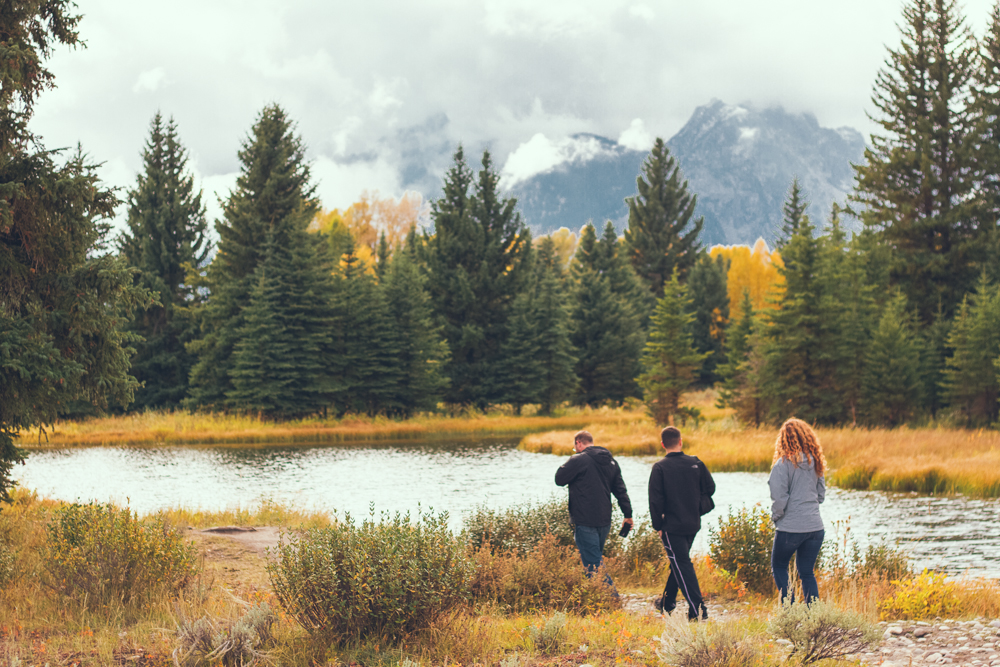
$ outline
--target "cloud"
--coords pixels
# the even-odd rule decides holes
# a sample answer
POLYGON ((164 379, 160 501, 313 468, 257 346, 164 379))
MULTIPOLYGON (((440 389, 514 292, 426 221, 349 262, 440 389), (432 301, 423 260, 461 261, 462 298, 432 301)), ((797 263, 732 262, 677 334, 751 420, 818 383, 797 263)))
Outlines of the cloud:
POLYGON ((650 150, 653 144, 654 140, 653 136, 648 132, 641 118, 636 118, 631 121, 630 126, 619 135, 618 144, 631 150, 646 151, 650 150))
POLYGON ((548 172, 562 164, 578 161, 586 162, 608 151, 595 137, 589 136, 566 137, 556 141, 548 139, 544 134, 539 133, 521 145, 509 155, 502 169, 501 185, 506 189, 537 174, 548 172))
POLYGON ((166 76, 166 70, 162 67, 155 67, 155 68, 142 72, 138 77, 132 88, 134 93, 151 93, 159 89, 165 80, 166 76))
MULTIPOLYGON (((50 147, 82 145, 96 161, 118 164, 108 175, 127 187, 141 167, 140 153, 154 112, 175 118, 183 140, 206 179, 237 173, 239 147, 264 104, 278 102, 291 114, 315 164, 322 194, 333 202, 356 198, 363 188, 416 187, 430 197, 460 141, 473 165, 487 146, 510 179, 572 158, 578 148, 566 138, 585 132, 618 139, 623 146, 638 147, 649 136, 671 137, 699 106, 716 97, 731 104, 746 100, 761 107, 779 103, 792 112, 813 111, 821 125, 869 130, 870 88, 887 55, 885 46, 898 44, 899 4, 864 0, 719 0, 707 3, 637 0, 420 0, 410 3, 387 0, 354 3, 313 0, 149 3, 130 0, 87 0, 79 31, 87 49, 55 48, 50 62, 58 87, 40 98, 32 127, 50 147)), ((981 34, 993 0, 968 0, 964 9, 974 29, 981 34)))

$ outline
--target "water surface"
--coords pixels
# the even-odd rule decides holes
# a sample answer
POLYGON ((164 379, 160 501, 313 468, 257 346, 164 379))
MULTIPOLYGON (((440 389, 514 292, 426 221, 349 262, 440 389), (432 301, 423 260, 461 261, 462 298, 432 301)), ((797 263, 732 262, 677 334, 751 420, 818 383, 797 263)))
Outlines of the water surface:
MULTIPOLYGON (((481 439, 445 442, 402 442, 358 445, 248 446, 80 448, 31 452, 26 465, 15 467, 15 477, 23 486, 37 490, 41 495, 71 501, 117 501, 143 513, 176 506, 212 510, 252 506, 264 498, 286 501, 303 508, 348 512, 357 517, 367 515, 372 505, 378 511, 448 511, 456 528, 470 510, 481 505, 497 508, 565 496, 565 490, 554 486, 554 472, 566 457, 520 451, 512 439, 481 439)), ((830 489, 822 511, 829 541, 849 523, 852 535, 862 545, 883 539, 896 543, 911 555, 915 566, 1000 579, 1000 501, 948 498, 830 489)), ((706 527, 733 508, 759 503, 769 506, 766 473, 716 473, 716 510, 703 520, 706 527)), ((638 517, 648 513, 646 494, 648 475, 655 457, 622 457, 618 459, 638 517)), ((703 528, 693 549, 707 552, 707 531, 703 528)))

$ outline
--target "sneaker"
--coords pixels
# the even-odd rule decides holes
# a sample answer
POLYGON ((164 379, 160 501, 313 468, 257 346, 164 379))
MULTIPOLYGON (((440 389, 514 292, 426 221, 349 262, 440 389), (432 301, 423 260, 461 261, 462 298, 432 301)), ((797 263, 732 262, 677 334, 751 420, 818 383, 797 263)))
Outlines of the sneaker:
POLYGON ((663 599, 662 595, 655 598, 653 602, 654 608, 661 614, 665 613, 669 616, 674 609, 675 609, 675 605, 669 605, 664 608, 663 599))

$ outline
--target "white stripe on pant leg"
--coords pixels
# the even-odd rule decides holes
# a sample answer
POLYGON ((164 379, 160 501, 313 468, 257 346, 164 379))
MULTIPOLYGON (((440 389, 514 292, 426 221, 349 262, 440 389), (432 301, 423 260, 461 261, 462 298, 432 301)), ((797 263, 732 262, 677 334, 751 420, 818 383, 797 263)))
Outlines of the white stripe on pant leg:
POLYGON ((681 583, 684 588, 684 593, 690 607, 694 605, 692 601, 685 581, 680 571, 680 568, 676 558, 676 555, 670 543, 667 531, 664 528, 663 535, 667 546, 668 556, 672 565, 672 569, 677 571, 675 575, 681 583))

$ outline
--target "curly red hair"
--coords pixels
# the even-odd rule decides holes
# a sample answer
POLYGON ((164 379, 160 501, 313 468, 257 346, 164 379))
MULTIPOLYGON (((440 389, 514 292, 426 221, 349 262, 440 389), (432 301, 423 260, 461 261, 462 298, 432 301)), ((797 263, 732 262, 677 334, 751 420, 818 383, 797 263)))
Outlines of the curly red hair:
POLYGON ((783 458, 798 463, 803 453, 811 456, 818 476, 823 476, 827 468, 825 457, 817 435, 808 423, 796 418, 790 418, 782 424, 775 445, 773 464, 783 458))

